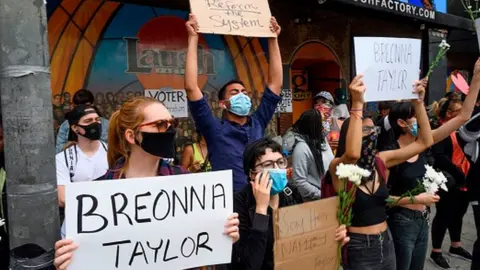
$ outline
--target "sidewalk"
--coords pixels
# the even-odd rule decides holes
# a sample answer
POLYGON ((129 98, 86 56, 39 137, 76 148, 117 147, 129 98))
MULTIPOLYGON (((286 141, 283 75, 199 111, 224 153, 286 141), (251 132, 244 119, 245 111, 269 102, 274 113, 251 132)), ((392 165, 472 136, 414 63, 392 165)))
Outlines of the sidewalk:
MULTIPOLYGON (((474 243, 477 237, 476 232, 473 216, 472 209, 470 205, 464 218, 462 234, 462 239, 463 247, 470 252, 472 252, 474 243)), ((447 230, 447 234, 444 240, 442 248, 444 254, 450 261, 450 265, 453 269, 470 270, 470 263, 458 258, 452 257, 448 255, 448 250, 450 246, 450 240, 447 230)), ((429 247, 426 260, 425 269, 428 270, 441 269, 436 267, 433 263, 429 258, 431 251, 431 238, 429 241, 429 247)), ((433 206, 432 211, 431 219, 432 221, 435 214, 435 210, 433 206)))

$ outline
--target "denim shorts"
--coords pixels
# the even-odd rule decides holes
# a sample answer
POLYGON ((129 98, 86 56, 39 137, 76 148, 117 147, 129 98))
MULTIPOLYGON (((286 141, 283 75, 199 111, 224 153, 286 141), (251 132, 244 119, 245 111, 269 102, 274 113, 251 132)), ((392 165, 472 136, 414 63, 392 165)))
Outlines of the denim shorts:
POLYGON ((369 235, 353 233, 349 233, 350 241, 344 248, 343 254, 344 258, 343 270, 395 270, 396 268, 395 250, 392 236, 389 230, 388 230, 376 235, 369 235))

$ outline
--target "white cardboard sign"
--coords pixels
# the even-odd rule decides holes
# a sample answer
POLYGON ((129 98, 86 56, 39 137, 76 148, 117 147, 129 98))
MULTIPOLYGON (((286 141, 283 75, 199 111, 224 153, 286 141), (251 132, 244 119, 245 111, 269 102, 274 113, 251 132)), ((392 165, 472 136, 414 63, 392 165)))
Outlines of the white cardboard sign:
POLYGON ((355 55, 356 73, 364 75, 363 80, 366 86, 365 102, 392 100, 413 99, 417 96, 412 93, 414 81, 419 79, 419 74, 421 51, 421 40, 417 39, 399 38, 371 37, 354 37, 355 55))
POLYGON ((196 16, 199 28, 199 32, 204 33, 228 35, 235 35, 251 37, 274 37, 275 35, 270 29, 270 24, 271 14, 268 0, 190 0, 190 5, 192 13, 196 16))
POLYGON ((292 106, 292 93, 291 89, 283 89, 282 92, 282 99, 277 105, 275 113, 291 113, 293 109, 292 106))
POLYGON ((78 183, 66 186, 66 236, 80 246, 74 253, 69 270, 99 269, 106 270, 135 270, 184 269, 202 266, 229 263, 231 262, 232 240, 223 234, 227 218, 233 211, 232 170, 204 173, 132 179, 78 183))
POLYGON ((163 88, 161 89, 149 89, 145 90, 145 96, 148 97, 154 98, 158 100, 164 104, 167 108, 170 114, 176 118, 184 118, 188 117, 188 101, 186 91, 183 89, 179 89, 163 88))

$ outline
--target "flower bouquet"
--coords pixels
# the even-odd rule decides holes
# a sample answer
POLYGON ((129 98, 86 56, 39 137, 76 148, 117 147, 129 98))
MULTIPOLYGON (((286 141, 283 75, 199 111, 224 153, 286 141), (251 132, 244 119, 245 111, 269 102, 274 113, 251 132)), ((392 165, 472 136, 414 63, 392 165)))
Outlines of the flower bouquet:
MULTIPOLYGON (((352 205, 354 201, 355 197, 355 190, 361 183, 362 178, 370 176, 371 172, 367 170, 361 168, 356 165, 350 164, 344 164, 342 163, 337 166, 336 170, 336 174, 339 179, 343 181, 343 189, 338 193, 339 201, 339 207, 337 213, 337 218, 340 224, 342 224, 348 227, 351 225, 352 213, 352 205), (351 186, 354 185, 355 187, 351 186)), ((337 250, 339 261, 338 259, 337 268, 340 266, 341 258, 341 245, 339 245, 337 250)))
POLYGON ((439 44, 439 50, 433 62, 431 63, 428 71, 426 77, 429 78, 434 69, 437 67, 441 59, 445 56, 447 52, 450 48, 450 46, 445 40, 441 40, 443 41, 439 44))
POLYGON ((411 190, 401 195, 399 199, 397 200, 390 198, 387 199, 387 203, 389 206, 393 206, 397 204, 401 199, 409 197, 412 204, 414 203, 414 198, 415 196, 425 192, 430 194, 434 194, 438 192, 439 188, 444 189, 442 190, 449 191, 446 185, 447 181, 446 177, 440 172, 435 171, 431 166, 425 164, 426 172, 424 176, 423 175, 422 181, 418 181, 417 185, 411 190))

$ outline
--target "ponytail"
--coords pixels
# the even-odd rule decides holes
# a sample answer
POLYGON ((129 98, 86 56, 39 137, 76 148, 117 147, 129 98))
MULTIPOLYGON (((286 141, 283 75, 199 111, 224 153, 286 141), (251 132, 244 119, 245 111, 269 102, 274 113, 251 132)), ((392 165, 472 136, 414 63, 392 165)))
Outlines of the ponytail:
POLYGON ((118 123, 118 117, 121 111, 117 110, 111 116, 109 121, 108 138, 108 151, 107 153, 109 168, 112 169, 114 168, 117 161, 122 157, 127 158, 126 148, 122 147, 123 141, 121 136, 125 136, 122 133, 121 135, 118 123))

